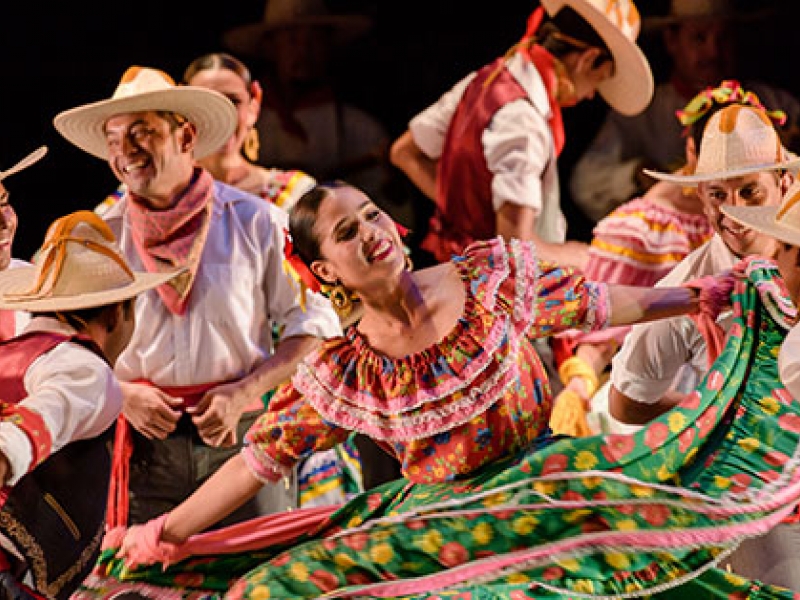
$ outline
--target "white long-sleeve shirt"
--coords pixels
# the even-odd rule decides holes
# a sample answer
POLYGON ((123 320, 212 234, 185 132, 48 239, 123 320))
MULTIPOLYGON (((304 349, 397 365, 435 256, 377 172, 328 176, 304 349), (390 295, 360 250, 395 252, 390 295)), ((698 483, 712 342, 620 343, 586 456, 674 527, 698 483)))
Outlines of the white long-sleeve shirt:
MULTIPOLYGON (((208 235, 186 312, 181 316, 170 313, 154 289, 138 296, 136 304, 136 327, 132 340, 116 363, 116 374, 124 381, 146 379, 160 386, 183 386, 234 380, 247 375, 273 353, 273 323, 282 328, 282 337, 309 335, 325 339, 342 334, 339 319, 328 300, 318 294, 307 294, 305 313, 299 303, 298 288, 283 270, 284 229, 287 225, 287 212, 262 199, 217 181, 214 185, 214 203, 208 235)), ((144 269, 135 247, 126 214, 127 200, 123 199, 103 215, 117 237, 122 250, 133 270, 144 269)))
MULTIPOLYGON (((52 454, 70 442, 94 437, 106 431, 114 422, 122 409, 122 391, 107 362, 92 351, 78 344, 64 342, 34 360, 25 374, 23 383, 28 396, 18 404, 40 414, 52 438, 52 454)), ((33 454, 29 438, 20 428, 8 421, 0 422, 0 450, 8 458, 11 469, 10 486, 15 484, 30 470, 33 454)), ((47 331, 72 335, 76 333, 73 328, 55 319, 39 316, 31 320, 24 332, 47 331)))
MULTIPOLYGON (((708 370, 706 343, 693 320, 687 316, 681 316, 634 325, 612 362, 611 375, 611 384, 626 396, 636 401, 650 404, 658 401, 672 388, 688 393, 708 370), (680 374, 682 381, 675 381, 680 374)), ((657 287, 676 286, 694 278, 721 273, 732 268, 739 261, 716 234, 711 240, 687 256, 667 275, 658 282, 657 287)), ((733 321, 731 311, 723 311, 716 320, 724 330, 728 330, 733 321)))

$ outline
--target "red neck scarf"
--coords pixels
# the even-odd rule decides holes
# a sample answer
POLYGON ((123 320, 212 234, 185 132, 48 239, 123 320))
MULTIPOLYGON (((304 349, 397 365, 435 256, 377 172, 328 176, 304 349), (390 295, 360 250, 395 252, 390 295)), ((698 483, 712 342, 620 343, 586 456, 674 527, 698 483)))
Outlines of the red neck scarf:
POLYGON ((158 287, 157 291, 168 309, 174 314, 180 315, 184 314, 210 226, 210 219, 213 202, 213 179, 209 172, 203 169, 196 169, 192 182, 173 207, 165 210, 152 210, 136 195, 128 191, 130 219, 134 244, 148 272, 159 272, 179 267, 189 267, 185 273, 158 287))
POLYGON ((561 107, 557 100, 558 80, 555 64, 556 59, 551 53, 541 46, 535 44, 522 50, 527 59, 533 63, 543 80, 547 94, 551 112, 548 123, 554 140, 556 155, 559 156, 565 144, 565 132, 561 107))
POLYGON ((534 42, 536 33, 545 15, 544 7, 539 6, 530 15, 527 22, 525 34, 517 46, 521 52, 536 68, 543 80, 548 97, 551 113, 549 124, 554 141, 556 154, 560 155, 565 143, 565 133, 561 107, 557 100, 558 80, 555 57, 548 51, 534 42))

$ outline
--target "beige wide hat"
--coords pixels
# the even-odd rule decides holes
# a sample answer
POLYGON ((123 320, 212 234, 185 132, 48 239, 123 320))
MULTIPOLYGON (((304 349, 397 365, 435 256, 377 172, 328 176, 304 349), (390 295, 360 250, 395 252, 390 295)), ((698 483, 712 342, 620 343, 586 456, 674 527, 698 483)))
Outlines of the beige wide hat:
POLYGON ((343 46, 353 41, 371 29, 373 25, 372 19, 364 15, 352 14, 331 14, 323 0, 267 0, 262 21, 238 26, 227 31, 222 35, 223 44, 234 53, 242 56, 265 59, 269 57, 269 49, 264 43, 265 37, 277 30, 303 25, 328 27, 332 33, 335 46, 343 46))
POLYGON ((800 166, 800 158, 789 154, 782 145, 778 134, 766 113, 760 108, 733 103, 719 110, 711 116, 704 129, 695 172, 689 175, 666 173, 644 169, 644 173, 654 178, 680 184, 684 186, 695 186, 700 183, 711 181, 729 179, 763 171, 778 170, 796 171, 800 166))
POLYGON ((37 162, 47 153, 47 146, 42 146, 31 153, 10 168, 4 171, 0 171, 0 181, 14 174, 23 170, 37 162))
POLYGON ((117 303, 164 283, 183 272, 183 268, 161 273, 134 272, 129 267, 116 246, 114 236, 107 224, 92 211, 77 211, 55 221, 49 228, 43 245, 37 253, 37 260, 34 266, 0 271, 0 309, 40 312, 71 311, 117 303))
POLYGON ((614 71, 611 77, 603 81, 598 87, 598 92, 613 109, 624 115, 631 116, 641 113, 649 104, 653 96, 654 86, 653 76, 648 60, 636 43, 641 23, 638 11, 631 0, 541 0, 542 5, 551 17, 556 15, 559 10, 565 6, 569 6, 588 22, 603 40, 611 53, 614 64, 614 71))
POLYGON ((89 153, 105 160, 108 155, 103 127, 108 119, 118 114, 151 111, 168 111, 180 114, 197 127, 198 136, 194 154, 195 158, 201 158, 218 150, 232 135, 237 124, 237 112, 232 102, 221 93, 200 86, 177 86, 172 78, 161 70, 133 65, 125 71, 111 98, 63 111, 54 118, 55 128, 70 142, 89 153))
POLYGON ((721 206, 722 213, 741 224, 783 242, 796 246, 800 246, 800 180, 796 180, 785 193, 779 206, 721 206))
POLYGON ((657 15, 645 17, 643 23, 644 30, 648 32, 694 19, 733 20, 742 21, 765 17, 775 11, 771 9, 756 8, 746 12, 739 10, 733 0, 671 0, 668 13, 664 15, 657 15))

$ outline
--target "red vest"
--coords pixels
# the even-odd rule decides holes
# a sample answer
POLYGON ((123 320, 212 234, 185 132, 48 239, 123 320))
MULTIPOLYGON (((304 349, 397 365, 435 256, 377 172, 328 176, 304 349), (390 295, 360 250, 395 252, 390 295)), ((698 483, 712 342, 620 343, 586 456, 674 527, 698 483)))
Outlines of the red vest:
POLYGON ((113 428, 94 438, 71 442, 54 454, 50 454, 49 434, 40 415, 17 404, 27 396, 23 383, 25 374, 36 359, 58 345, 68 341, 80 344, 102 357, 102 352, 92 340, 83 336, 44 332, 31 332, 0 344, 0 398, 3 415, 13 414, 14 421, 28 436, 34 448, 33 467, 13 487, 3 490, 8 494, 0 511, 0 531, 25 559, 30 575, 34 592, 48 598, 67 600, 91 570, 98 556, 104 531, 106 499, 110 474, 113 428), (48 441, 46 449, 36 443, 44 438, 48 441))
POLYGON ((527 97, 527 93, 503 64, 503 57, 479 70, 467 87, 450 123, 438 165, 436 210, 429 224, 429 231, 421 246, 433 254, 439 262, 448 261, 453 254, 460 254, 466 245, 477 240, 492 239, 496 234, 496 218, 492 200, 491 187, 492 175, 488 168, 483 150, 482 137, 496 112, 507 103, 527 97), (492 81, 485 84, 491 75, 492 81))

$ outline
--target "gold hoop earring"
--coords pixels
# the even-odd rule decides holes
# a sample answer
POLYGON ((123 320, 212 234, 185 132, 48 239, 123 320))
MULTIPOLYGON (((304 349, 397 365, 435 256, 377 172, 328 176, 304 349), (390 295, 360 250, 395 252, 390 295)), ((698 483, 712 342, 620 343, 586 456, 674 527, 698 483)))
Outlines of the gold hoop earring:
POLYGON ((413 271, 414 267, 410 254, 406 254, 405 257, 405 266, 406 270, 410 272, 413 271))
POLYGON ((255 163, 259 157, 260 143, 258 131, 254 125, 248 132, 245 138, 242 151, 248 160, 255 163))
POLYGON ((342 284, 338 283, 331 286, 323 286, 322 291, 326 294, 334 309, 341 318, 347 317, 352 311, 355 298, 342 284))

